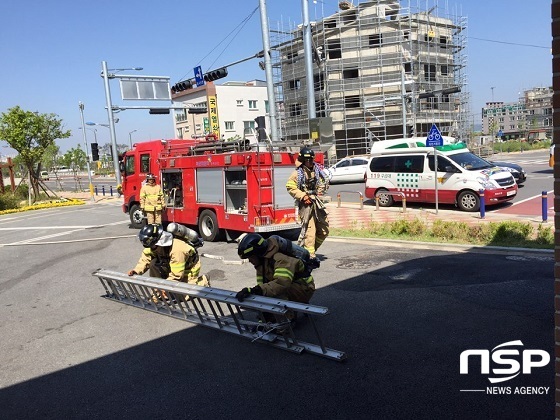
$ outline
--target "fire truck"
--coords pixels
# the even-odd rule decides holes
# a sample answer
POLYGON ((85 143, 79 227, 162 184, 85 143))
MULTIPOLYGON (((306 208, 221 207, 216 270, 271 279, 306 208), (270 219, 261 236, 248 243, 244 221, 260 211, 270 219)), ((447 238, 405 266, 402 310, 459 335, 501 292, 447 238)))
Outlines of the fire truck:
MULTIPOLYGON (((242 232, 252 232, 263 233, 295 230, 300 227, 297 218, 297 208, 293 199, 288 193, 285 186, 288 177, 295 168, 297 152, 280 151, 258 144, 251 146, 247 140, 234 142, 183 140, 174 139, 148 141, 135 144, 133 149, 125 153, 121 160, 123 211, 129 214, 132 227, 141 228, 146 221, 140 207, 140 190, 148 172, 156 175, 164 193, 166 205, 162 217, 163 224, 174 222, 194 227, 205 241, 217 241, 225 236, 230 240, 242 232)), ((324 156, 317 152, 316 161, 321 164, 324 156)))

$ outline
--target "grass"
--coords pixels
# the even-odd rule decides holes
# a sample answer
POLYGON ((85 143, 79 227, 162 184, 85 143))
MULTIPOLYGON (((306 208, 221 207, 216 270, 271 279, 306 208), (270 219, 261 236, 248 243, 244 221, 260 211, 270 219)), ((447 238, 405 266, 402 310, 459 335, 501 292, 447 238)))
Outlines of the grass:
POLYGON ((468 245, 514 247, 540 249, 554 249, 554 238, 553 227, 540 224, 535 228, 530 222, 506 221, 472 225, 464 222, 438 220, 429 224, 417 218, 411 220, 403 219, 391 222, 370 222, 365 226, 359 228, 355 225, 349 228, 330 228, 330 234, 336 236, 343 236, 357 238, 371 238, 443 243, 464 244, 468 245))

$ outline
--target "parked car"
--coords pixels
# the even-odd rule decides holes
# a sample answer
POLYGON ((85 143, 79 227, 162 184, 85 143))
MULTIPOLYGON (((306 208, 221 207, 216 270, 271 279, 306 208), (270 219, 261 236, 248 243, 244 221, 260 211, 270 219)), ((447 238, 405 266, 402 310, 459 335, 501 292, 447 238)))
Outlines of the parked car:
POLYGON ((512 175, 517 183, 517 184, 521 184, 526 181, 526 173, 520 165, 513 163, 501 161, 488 161, 492 164, 502 168, 509 171, 512 175))
POLYGON ((365 174, 367 170, 369 157, 365 156, 353 156, 344 158, 332 166, 326 169, 328 175, 331 183, 361 182, 365 182, 365 174))
POLYGON ((40 179, 44 181, 49 181, 49 175, 47 171, 41 171, 40 175, 40 179))

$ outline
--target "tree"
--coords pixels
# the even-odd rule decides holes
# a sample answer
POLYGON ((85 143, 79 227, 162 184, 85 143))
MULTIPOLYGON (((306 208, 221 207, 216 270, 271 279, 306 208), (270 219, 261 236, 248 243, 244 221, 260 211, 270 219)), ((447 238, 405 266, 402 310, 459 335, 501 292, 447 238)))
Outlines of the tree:
POLYGON ((26 111, 17 106, 0 115, 0 138, 7 142, 9 146, 18 152, 23 164, 32 176, 30 177, 35 201, 39 195, 38 176, 41 170, 41 161, 46 150, 55 143, 55 140, 69 137, 72 131, 63 129, 62 120, 57 118, 57 114, 40 114, 37 112, 26 111))

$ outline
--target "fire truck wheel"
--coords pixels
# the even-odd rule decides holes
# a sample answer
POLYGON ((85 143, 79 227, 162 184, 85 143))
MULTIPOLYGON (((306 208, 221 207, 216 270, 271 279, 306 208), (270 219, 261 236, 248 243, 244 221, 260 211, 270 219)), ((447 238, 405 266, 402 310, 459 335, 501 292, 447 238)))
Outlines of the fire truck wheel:
POLYGON ((198 224, 199 232, 202 237, 205 241, 212 242, 220 239, 221 234, 215 213, 211 210, 206 209, 202 211, 200 215, 198 224))
POLYGON ((132 228, 140 229, 145 225, 146 221, 146 220, 142 211, 139 205, 135 204, 130 209, 129 213, 130 217, 131 225, 132 228))

